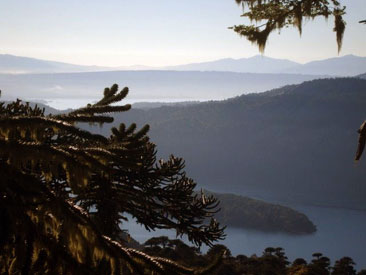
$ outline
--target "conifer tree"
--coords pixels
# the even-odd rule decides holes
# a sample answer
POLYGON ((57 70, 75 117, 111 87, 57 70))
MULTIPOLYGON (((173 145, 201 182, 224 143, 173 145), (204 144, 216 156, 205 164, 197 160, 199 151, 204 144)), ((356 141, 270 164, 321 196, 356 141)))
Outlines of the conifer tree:
POLYGON ((159 229, 175 229, 178 235, 187 235, 189 240, 198 245, 211 243, 224 237, 223 229, 212 217, 217 210, 218 202, 214 197, 194 192, 196 183, 185 175, 183 159, 172 156, 167 160, 156 160, 156 148, 147 135, 149 128, 148 124, 139 130, 135 124, 128 126, 122 124, 117 128, 113 128, 109 138, 76 128, 76 122, 105 123, 114 121, 110 113, 128 111, 131 105, 115 105, 127 96, 128 88, 120 90, 115 83, 111 88, 106 88, 102 100, 66 114, 45 115, 45 110, 18 100, 10 104, 0 103, 0 274, 152 274, 195 274, 204 273, 205 269, 195 270, 181 266, 169 260, 150 256, 126 246, 121 237, 120 223, 127 219, 126 214, 131 215, 148 230, 159 229))
POLYGON ((354 268, 355 263, 354 262, 350 257, 344 257, 336 261, 332 271, 331 275, 356 275, 356 271, 354 268))

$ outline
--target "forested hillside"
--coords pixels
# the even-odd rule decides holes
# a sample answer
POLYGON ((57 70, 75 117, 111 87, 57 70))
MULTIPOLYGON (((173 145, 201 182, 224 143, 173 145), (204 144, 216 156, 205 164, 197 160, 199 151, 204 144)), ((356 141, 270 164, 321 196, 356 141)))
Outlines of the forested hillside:
POLYGON ((211 194, 220 200, 220 211, 215 216, 221 223, 230 227, 258 230, 270 232, 283 232, 293 234, 308 234, 316 232, 316 226, 310 221, 306 215, 290 208, 276 204, 272 204, 246 197, 230 194, 211 193, 206 191, 205 193, 211 194))
MULTIPOLYGON (((214 191, 233 192, 275 201, 317 204, 357 208, 366 208, 366 202, 363 195, 366 191, 366 167, 363 161, 358 165, 353 162, 357 141, 357 130, 360 124, 366 117, 366 80, 349 78, 316 80, 297 85, 288 86, 264 93, 245 95, 224 101, 203 103, 189 106, 175 107, 164 107, 147 110, 133 110, 117 117, 115 121, 137 122, 140 126, 146 123, 150 123, 152 140, 158 145, 160 156, 166 157, 171 153, 181 156, 186 160, 188 172, 201 186, 214 191)), ((107 133, 107 128, 95 129, 107 133)))

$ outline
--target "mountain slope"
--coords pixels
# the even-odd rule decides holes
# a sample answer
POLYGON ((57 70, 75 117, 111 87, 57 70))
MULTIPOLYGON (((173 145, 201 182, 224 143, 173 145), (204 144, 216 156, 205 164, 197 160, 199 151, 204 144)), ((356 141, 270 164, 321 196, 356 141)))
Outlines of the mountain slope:
POLYGON ((281 59, 276 59, 263 56, 254 56, 250 58, 234 59, 230 58, 207 62, 165 67, 165 69, 170 70, 187 71, 185 70, 208 71, 225 71, 240 72, 263 73, 287 73, 296 74, 319 75, 342 76, 354 76, 366 72, 366 57, 362 57, 353 55, 347 55, 345 56, 314 61, 303 64, 300 64, 289 60, 281 59))
MULTIPOLYGON (((264 93, 245 95, 220 102, 213 102, 177 107, 164 107, 147 110, 132 110, 116 117, 116 122, 137 122, 140 127, 146 123, 150 123, 152 140, 157 143, 160 155, 164 157, 171 153, 185 158, 188 172, 201 186, 215 191, 236 193, 272 201, 340 206, 366 209, 366 202, 364 198, 366 193, 366 171, 365 160, 361 160, 360 165, 355 165, 353 159, 357 144, 357 129, 366 116, 366 80, 349 78, 316 80, 297 85, 288 86, 264 93)), ((95 129, 107 134, 108 128, 95 129)))
POLYGON ((0 73, 10 73, 14 74, 27 73, 49 73, 72 72, 81 72, 96 71, 107 70, 107 67, 90 66, 86 66, 71 64, 60 62, 44 60, 26 57, 17 56, 6 54, 0 54, 0 73))
POLYGON ((214 215, 221 223, 230 227, 233 227, 271 232, 284 232, 292 234, 310 234, 316 232, 316 227, 309 219, 306 215, 288 207, 283 206, 276 204, 272 204, 259 200, 233 194, 215 193, 205 191, 206 194, 213 194, 220 202, 220 211, 214 215))
POLYGON ((360 78, 365 79, 366 79, 366 73, 363 74, 357 76, 360 78))
POLYGON ((288 69, 281 71, 286 73, 305 74, 316 74, 314 75, 323 74, 337 76, 355 76, 362 73, 366 71, 366 57, 362 57, 351 55, 346 55, 346 56, 327 59, 324 60, 314 61, 302 65, 298 65, 288 69))

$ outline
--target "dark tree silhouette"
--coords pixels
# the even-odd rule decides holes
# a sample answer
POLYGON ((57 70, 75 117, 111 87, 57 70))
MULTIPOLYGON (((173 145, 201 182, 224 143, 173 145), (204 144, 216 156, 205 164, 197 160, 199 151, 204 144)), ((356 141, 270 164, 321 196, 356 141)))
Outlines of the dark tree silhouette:
POLYGON ((331 274, 334 275, 356 275, 356 271, 354 268, 355 263, 354 262, 350 257, 344 257, 339 260, 336 261, 331 274))
POLYGON ((155 237, 151 238, 144 243, 144 246, 151 246, 149 247, 157 246, 161 246, 162 248, 166 248, 164 247, 169 246, 169 238, 166 236, 161 236, 159 237, 155 237))
MULTIPOLYGON (((269 247, 264 250, 262 256, 253 255, 249 257, 244 255, 240 255, 233 257, 228 249, 222 245, 215 245, 208 250, 206 254, 203 254, 199 251, 195 251, 194 247, 190 247, 178 240, 167 240, 169 242, 178 244, 174 246, 168 246, 164 250, 159 242, 155 247, 153 244, 145 247, 144 251, 151 255, 164 257, 175 260, 190 266, 208 266, 216 256, 221 256, 223 251, 226 251, 225 256, 220 258, 221 261, 206 274, 215 275, 229 274, 232 275, 284 275, 334 275, 355 275, 354 263, 352 259, 348 257, 344 257, 336 261, 331 267, 329 258, 320 253, 313 253, 314 258, 309 264, 302 258, 295 259, 292 263, 287 260, 284 249, 269 247)), ((361 270, 356 274, 366 274, 365 270, 361 270)), ((155 243, 154 239, 151 243, 155 243)))
POLYGON ((321 253, 315 253, 312 255, 314 258, 309 265, 309 274, 314 275, 312 274, 323 275, 327 275, 329 274, 330 266, 330 259, 327 257, 323 256, 323 254, 321 253))
POLYGON ((113 118, 107 113, 122 112, 130 109, 131 105, 114 105, 127 96, 128 88, 120 90, 115 83, 111 88, 106 88, 102 99, 95 104, 64 114, 46 116, 43 109, 24 104, 19 100, 10 104, 0 103, 0 270, 2 274, 102 274, 149 274, 153 271, 164 274, 203 272, 180 266, 169 260, 151 257, 133 249, 128 248, 122 242, 120 224, 126 217, 126 213, 131 215, 149 230, 158 228, 175 229, 178 235, 187 235, 189 240, 198 245, 204 243, 210 245, 215 241, 224 238, 223 229, 212 217, 217 210, 218 201, 214 197, 195 193, 196 183, 184 173, 184 160, 172 156, 166 161, 156 159, 156 149, 147 136, 149 125, 137 131, 135 123, 127 127, 122 123, 118 128, 112 128, 112 134, 108 138, 79 129, 74 125, 79 122, 98 123, 112 122, 113 118), (210 223, 204 222, 211 217, 210 223))
POLYGON ((293 263, 294 266, 305 265, 307 265, 307 263, 305 259, 302 258, 298 258, 294 260, 293 263))

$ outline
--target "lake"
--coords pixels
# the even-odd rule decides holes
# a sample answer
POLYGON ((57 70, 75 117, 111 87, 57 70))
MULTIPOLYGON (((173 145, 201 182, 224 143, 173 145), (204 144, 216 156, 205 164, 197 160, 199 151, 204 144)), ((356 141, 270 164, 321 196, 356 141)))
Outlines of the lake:
MULTIPOLYGON (((261 255, 263 251, 266 247, 283 247, 290 260, 300 257, 310 261, 314 252, 321 252, 332 260, 332 264, 338 259, 344 256, 350 256, 357 264, 357 269, 366 268, 366 240, 365 236, 366 228, 366 211, 351 210, 347 209, 319 207, 305 206, 292 206, 292 207, 306 214, 317 226, 318 231, 314 234, 310 235, 298 236, 276 233, 266 233, 257 231, 232 228, 227 228, 226 232, 227 236, 225 240, 220 242, 229 248, 233 255, 243 254, 249 256, 253 254, 261 255)), ((154 236, 168 235, 171 238, 175 238, 175 231, 162 230, 155 232, 149 232, 139 225, 131 221, 129 224, 124 226, 137 241, 143 242, 154 236)), ((206 251, 207 247, 203 247, 202 251, 206 251)))

